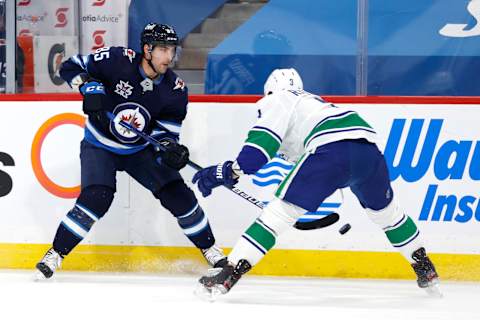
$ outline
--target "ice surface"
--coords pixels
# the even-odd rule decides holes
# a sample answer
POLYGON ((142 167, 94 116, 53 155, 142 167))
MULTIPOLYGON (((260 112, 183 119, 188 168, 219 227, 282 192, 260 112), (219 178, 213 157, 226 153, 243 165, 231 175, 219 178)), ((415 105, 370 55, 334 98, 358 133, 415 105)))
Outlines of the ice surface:
POLYGON ((442 282, 440 287, 444 295, 442 299, 430 297, 416 286, 415 281, 379 280, 347 280, 306 278, 264 277, 247 277, 241 280, 231 292, 212 303, 200 299, 193 294, 198 275, 178 276, 147 274, 86 273, 58 272, 53 281, 34 282, 33 271, 16 271, 2 270, 0 274, 0 319, 132 319, 207 319, 211 320, 234 319, 250 320, 270 318, 267 320, 286 319, 333 319, 337 320, 348 319, 390 320, 395 319, 409 320, 424 319, 449 320, 480 319, 479 309, 476 304, 480 296, 480 283, 442 282))

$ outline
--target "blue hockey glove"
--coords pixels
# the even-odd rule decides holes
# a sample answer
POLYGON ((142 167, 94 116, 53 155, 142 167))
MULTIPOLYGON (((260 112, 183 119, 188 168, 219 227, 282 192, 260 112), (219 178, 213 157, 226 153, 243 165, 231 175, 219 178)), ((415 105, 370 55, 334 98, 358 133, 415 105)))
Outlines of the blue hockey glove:
POLYGON ((235 185, 238 181, 238 177, 234 178, 234 174, 232 168, 232 161, 227 161, 222 164, 217 165, 208 167, 201 170, 196 173, 193 177, 192 181, 194 184, 198 182, 198 188, 204 197, 209 196, 214 188, 222 185, 231 186, 235 185))
POLYGON ((91 79, 92 80, 86 82, 79 87, 80 92, 83 96, 83 112, 88 115, 90 115, 103 110, 103 100, 105 96, 105 90, 103 84, 95 80, 91 79))
POLYGON ((183 145, 178 143, 174 140, 169 138, 164 138, 159 141, 162 146, 164 150, 160 150, 159 148, 154 148, 157 155, 156 159, 159 164, 163 164, 177 170, 184 168, 188 164, 189 158, 189 151, 187 147, 183 145))

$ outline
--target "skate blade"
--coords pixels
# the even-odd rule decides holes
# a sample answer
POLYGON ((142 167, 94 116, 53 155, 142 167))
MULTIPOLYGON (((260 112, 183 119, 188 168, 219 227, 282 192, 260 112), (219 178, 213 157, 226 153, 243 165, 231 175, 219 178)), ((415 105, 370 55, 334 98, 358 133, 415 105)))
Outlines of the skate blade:
POLYGON ((46 278, 44 274, 38 270, 36 270, 32 277, 33 281, 36 282, 51 281, 53 277, 50 278, 46 278))
POLYGON ((198 283, 196 289, 194 290, 194 294, 199 298, 202 300, 210 302, 215 302, 220 295, 222 295, 222 291, 218 288, 216 286, 209 288, 206 287, 200 283, 198 283))
POLYGON ((206 275, 204 276, 208 277, 212 277, 216 275, 222 271, 222 268, 220 267, 212 267, 214 268, 209 268, 207 271, 206 275))
POLYGON ((427 287, 426 286, 425 290, 429 296, 436 298, 443 298, 443 294, 440 290, 439 288, 438 281, 437 283, 433 283, 427 287))

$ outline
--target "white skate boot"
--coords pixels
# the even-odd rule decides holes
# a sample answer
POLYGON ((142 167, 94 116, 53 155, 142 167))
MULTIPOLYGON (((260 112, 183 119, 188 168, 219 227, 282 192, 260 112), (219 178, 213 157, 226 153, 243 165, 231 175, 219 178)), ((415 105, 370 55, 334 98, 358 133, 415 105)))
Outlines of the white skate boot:
POLYGON ((213 245, 209 248, 205 249, 200 249, 203 255, 211 267, 216 268, 220 268, 226 265, 228 261, 227 262, 227 258, 224 254, 222 249, 215 245, 213 245))
POLYGON ((36 264, 37 271, 38 269, 37 276, 37 280, 47 279, 52 277, 56 269, 60 268, 61 264, 63 260, 63 256, 56 252, 52 246, 46 253, 40 262, 36 264))

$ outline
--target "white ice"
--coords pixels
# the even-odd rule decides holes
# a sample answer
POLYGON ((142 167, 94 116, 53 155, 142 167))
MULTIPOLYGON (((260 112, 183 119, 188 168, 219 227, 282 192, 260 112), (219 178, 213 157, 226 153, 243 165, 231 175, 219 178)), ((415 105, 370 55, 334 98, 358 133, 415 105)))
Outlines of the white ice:
POLYGON ((339 320, 348 319, 391 320, 396 319, 409 320, 424 319, 447 320, 480 319, 479 305, 480 283, 450 282, 441 282, 441 288, 444 298, 432 298, 416 287, 415 281, 377 280, 347 280, 306 278, 264 277, 245 277, 226 295, 213 302, 203 301, 193 294, 198 275, 178 276, 143 274, 84 273, 58 272, 53 281, 33 282, 33 271, 5 271, 0 271, 0 320, 21 319, 106 319, 130 319, 207 319, 211 320, 234 319, 250 320, 263 319, 273 320, 280 319, 332 319, 339 320))

